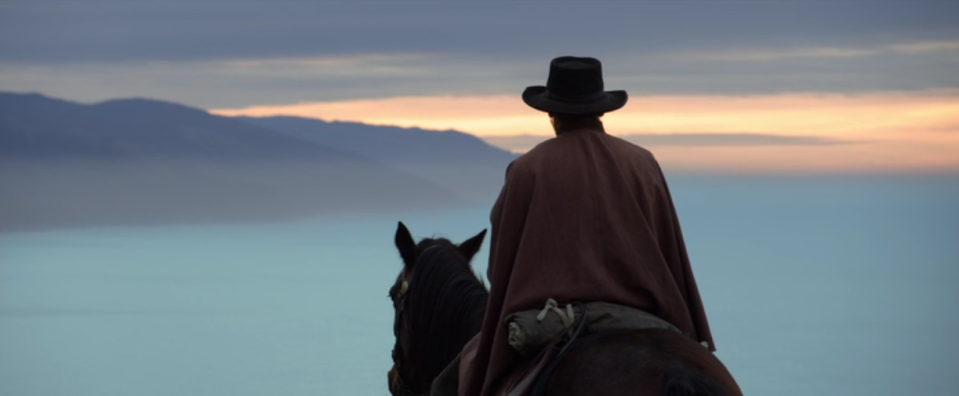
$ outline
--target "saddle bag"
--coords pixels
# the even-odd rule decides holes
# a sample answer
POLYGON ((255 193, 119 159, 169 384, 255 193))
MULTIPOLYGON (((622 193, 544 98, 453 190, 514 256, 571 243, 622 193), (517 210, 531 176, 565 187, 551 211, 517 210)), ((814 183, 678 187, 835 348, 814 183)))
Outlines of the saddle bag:
POLYGON ((554 299, 548 299, 544 309, 522 311, 506 316, 505 321, 509 330, 509 344, 522 355, 527 356, 538 353, 546 346, 564 334, 571 335, 575 323, 584 317, 588 320, 584 325, 585 334, 616 330, 665 329, 682 333, 678 328, 652 314, 642 310, 622 305, 605 302, 597 302, 569 304, 561 309, 554 299))

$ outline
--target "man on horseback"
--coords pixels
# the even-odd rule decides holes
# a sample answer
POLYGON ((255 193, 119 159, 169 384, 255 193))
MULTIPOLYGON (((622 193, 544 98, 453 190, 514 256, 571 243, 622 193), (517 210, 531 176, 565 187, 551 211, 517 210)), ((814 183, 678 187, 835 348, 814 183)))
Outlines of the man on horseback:
POLYGON ((712 352, 714 345, 671 197, 659 165, 649 151, 605 133, 600 116, 623 107, 627 100, 626 91, 604 91, 600 61, 592 58, 562 57, 552 60, 547 85, 528 87, 522 96, 527 105, 548 113, 557 138, 545 141, 510 164, 503 189, 491 212, 492 234, 488 278, 492 287, 481 333, 463 349, 459 393, 468 396, 484 396, 501 393, 518 367, 530 364, 530 358, 519 355, 508 343, 509 333, 503 319, 515 312, 542 308, 547 299, 555 299, 561 306, 571 302, 607 302, 639 309, 663 319, 712 352))

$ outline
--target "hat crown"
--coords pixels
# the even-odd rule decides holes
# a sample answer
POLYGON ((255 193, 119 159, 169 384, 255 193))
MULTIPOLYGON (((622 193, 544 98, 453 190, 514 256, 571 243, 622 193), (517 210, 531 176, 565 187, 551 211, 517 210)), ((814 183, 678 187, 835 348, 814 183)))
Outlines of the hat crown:
POLYGON ((600 61, 594 58, 565 56, 553 59, 550 65, 550 71, 546 87, 549 94, 557 99, 570 101, 589 100, 604 94, 604 86, 602 74, 602 67, 600 61))

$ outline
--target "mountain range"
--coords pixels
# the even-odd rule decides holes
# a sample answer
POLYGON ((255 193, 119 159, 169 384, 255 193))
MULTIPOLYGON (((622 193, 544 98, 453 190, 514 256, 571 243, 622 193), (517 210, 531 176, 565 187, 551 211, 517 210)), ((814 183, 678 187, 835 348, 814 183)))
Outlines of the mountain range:
POLYGON ((327 122, 315 119, 288 117, 249 118, 238 117, 238 119, 320 145, 373 158, 401 171, 422 177, 431 182, 449 189, 467 199, 480 199, 484 201, 494 198, 503 182, 505 167, 517 155, 495 147, 472 135, 455 131, 433 131, 414 128, 403 128, 383 126, 372 126, 359 123, 327 122))
POLYGON ((235 118, 212 115, 203 110, 173 103, 146 99, 113 100, 95 104, 81 104, 39 95, 0 92, 0 231, 115 225, 134 225, 279 220, 323 214, 386 211, 491 202, 501 184, 505 167, 515 156, 465 133, 375 126, 287 117, 235 118))

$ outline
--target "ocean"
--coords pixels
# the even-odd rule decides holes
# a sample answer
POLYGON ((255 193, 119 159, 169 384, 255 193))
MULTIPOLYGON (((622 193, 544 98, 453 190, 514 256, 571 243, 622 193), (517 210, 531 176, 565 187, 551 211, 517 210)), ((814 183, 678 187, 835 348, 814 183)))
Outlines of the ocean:
MULTIPOLYGON (((402 264, 392 243, 397 221, 403 221, 417 238, 439 236, 461 241, 488 227, 489 205, 391 214, 341 215, 278 223, 204 226, 124 227, 0 234, 0 396, 336 395, 385 395, 392 343, 392 309, 386 293, 402 264)), ((669 180, 696 276, 721 358, 748 395, 954 395, 959 385, 959 254, 959 177, 947 175, 777 177, 676 175, 669 180)), ((486 245, 473 262, 478 273, 485 274, 486 245)))

